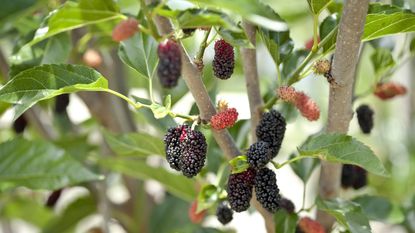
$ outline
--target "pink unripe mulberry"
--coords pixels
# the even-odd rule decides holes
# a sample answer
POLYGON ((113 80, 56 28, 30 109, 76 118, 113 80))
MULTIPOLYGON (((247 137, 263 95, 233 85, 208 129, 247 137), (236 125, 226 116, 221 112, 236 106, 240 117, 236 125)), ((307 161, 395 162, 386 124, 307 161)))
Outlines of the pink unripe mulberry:
POLYGON ((319 107, 317 105, 311 98, 304 93, 302 92, 297 92, 295 103, 295 105, 300 112, 302 116, 303 116, 310 121, 314 121, 319 119, 320 113, 319 107))
POLYGON ((116 25, 116 26, 113 30, 112 35, 112 39, 117 42, 119 42, 127 39, 131 37, 137 32, 138 32, 138 22, 137 20, 133 18, 129 18, 129 19, 121 21, 120 23, 116 25))
POLYGON ((212 128, 217 130, 221 130, 223 129, 232 127, 234 125, 238 118, 238 113, 236 109, 234 108, 228 108, 224 110, 211 117, 210 123, 212 128))
POLYGON ((286 102, 295 103, 297 93, 293 87, 285 86, 283 86, 277 89, 277 93, 280 99, 286 102))

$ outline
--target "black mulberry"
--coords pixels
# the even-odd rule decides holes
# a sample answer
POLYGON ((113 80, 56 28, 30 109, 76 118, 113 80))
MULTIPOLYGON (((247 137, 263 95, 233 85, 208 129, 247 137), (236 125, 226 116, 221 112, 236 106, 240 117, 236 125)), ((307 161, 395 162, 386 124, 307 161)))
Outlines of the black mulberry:
POLYGON ((256 129, 256 135, 258 140, 266 142, 270 145, 272 157, 273 159, 277 155, 280 149, 284 136, 286 128, 286 123, 285 119, 279 112, 275 110, 268 111, 270 112, 263 113, 262 118, 256 129))
POLYGON ((366 186, 367 182, 367 171, 360 167, 355 165, 345 164, 344 164, 342 169, 342 173, 341 182, 343 188, 347 188, 352 187, 355 189, 358 189, 363 187, 366 186))
POLYGON ((255 190, 257 199, 260 204, 267 210, 272 213, 275 213, 280 207, 279 203, 281 198, 280 196, 278 187, 276 181, 276 176, 274 172, 268 168, 265 167, 257 171, 255 178, 255 190))
POLYGON ((183 174, 184 175, 190 178, 196 175, 200 172, 204 165, 206 158, 207 149, 207 145, 206 140, 203 134, 199 131, 188 129, 182 132, 180 139, 180 145, 182 154, 179 160, 179 167, 183 174))
POLYGON ((214 47, 215 53, 212 66, 213 66, 214 75, 218 78, 224 80, 229 79, 233 73, 234 67, 234 50, 232 46, 224 40, 222 39, 217 41, 216 40, 214 47))
POLYGON ((55 112, 59 114, 60 114, 64 113, 69 105, 70 101, 70 97, 69 94, 63 94, 58 96, 57 96, 55 100, 55 112))
POLYGON ((264 167, 272 158, 272 156, 270 148, 268 143, 263 141, 258 141, 250 146, 247 152, 247 160, 250 166, 257 169, 264 167))
POLYGON ((28 123, 25 117, 23 116, 25 115, 22 115, 18 117, 13 123, 13 129, 15 132, 15 133, 19 134, 24 132, 25 128, 26 128, 28 123))
POLYGON ((288 211, 286 212, 291 214, 294 213, 295 209, 295 207, 294 203, 290 200, 286 198, 282 197, 281 198, 279 202, 279 206, 280 204, 281 209, 286 209, 284 210, 288 211))
POLYGON ((363 133, 368 134, 370 133, 374 125, 373 114, 374 116, 374 111, 367 105, 360 105, 356 110, 358 122, 361 129, 363 133))
POLYGON ((157 72, 161 85, 166 88, 171 88, 176 86, 179 78, 181 74, 181 69, 182 65, 181 60, 181 53, 180 48, 178 44, 172 40, 167 40, 159 44, 158 49, 158 53, 159 61, 157 69, 157 72))
POLYGON ((247 210, 250 206, 250 201, 252 197, 252 189, 254 184, 255 174, 256 173, 254 169, 249 168, 248 170, 241 173, 233 174, 230 175, 228 181, 227 190, 229 203, 232 209, 237 212, 241 212, 247 210))
POLYGON ((232 221, 233 217, 233 211, 223 202, 219 204, 216 211, 216 215, 219 222, 220 222, 224 225, 232 221))
POLYGON ((180 171, 179 166, 179 162, 181 154, 180 139, 181 136, 183 132, 188 130, 189 126, 185 125, 179 125, 181 126, 173 127, 169 128, 167 133, 165 134, 164 139, 165 146, 166 158, 171 168, 180 171))

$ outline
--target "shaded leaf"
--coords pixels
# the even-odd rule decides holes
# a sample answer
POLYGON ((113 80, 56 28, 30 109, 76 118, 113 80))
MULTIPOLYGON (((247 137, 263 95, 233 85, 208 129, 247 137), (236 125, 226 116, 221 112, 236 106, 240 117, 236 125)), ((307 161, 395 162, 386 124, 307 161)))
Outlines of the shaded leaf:
POLYGON ((282 70, 282 74, 284 78, 287 78, 291 76, 291 75, 306 57, 307 56, 309 52, 305 50, 294 50, 289 56, 285 62, 284 63, 282 70))
POLYGON ((157 65, 158 61, 157 50, 157 42, 152 37, 148 36, 143 33, 136 33, 134 36, 128 39, 121 42, 119 47, 118 54, 122 61, 127 65, 135 70, 139 73, 141 77, 148 78, 153 78, 157 65))
POLYGON ((112 0, 80 0, 79 3, 68 1, 61 7, 51 13, 48 17, 46 26, 38 29, 33 40, 28 44, 29 46, 39 42, 47 38, 62 32, 71 30, 92 24, 113 20, 117 20, 125 18, 124 16, 118 13, 114 3, 112 0))
POLYGON ((275 229, 275 233, 283 233, 281 232, 288 233, 295 233, 297 224, 298 216, 295 214, 291 214, 287 213, 287 211, 283 209, 279 209, 274 215, 274 219, 276 228, 275 229))
POLYGON ((41 232, 44 233, 69 232, 67 231, 73 232, 78 222, 88 216, 96 212, 97 204, 90 196, 84 196, 86 197, 81 197, 73 202, 69 204, 69 206, 65 208, 63 212, 59 215, 49 221, 49 222, 46 226, 41 232))
POLYGON ((340 18, 339 18, 338 14, 334 14, 327 16, 320 25, 319 27, 319 31, 320 39, 322 40, 327 37, 329 37, 328 38, 327 42, 323 45, 323 51, 329 51, 334 48, 336 40, 337 34, 337 27, 339 23, 340 18))
POLYGON ((130 155, 142 157, 146 157, 150 155, 157 155, 164 156, 164 146, 163 142, 160 138, 150 135, 146 133, 133 133, 123 134, 115 136, 106 131, 103 131, 106 141, 112 150, 118 155, 130 155))
POLYGON ((179 13, 175 18, 178 22, 181 28, 195 28, 213 26, 220 26, 233 31, 241 31, 241 29, 233 22, 231 18, 225 14, 221 12, 213 10, 203 9, 189 9, 179 13))
POLYGON ((198 213, 213 206, 215 204, 219 197, 218 189, 216 186, 209 184, 211 185, 207 185, 203 186, 201 190, 198 195, 197 202, 197 213, 198 213))
POLYGON ((316 203, 319 210, 321 210, 335 217, 338 222, 348 230, 352 233, 371 233, 371 230, 368 219, 362 211, 361 207, 356 203, 338 198, 333 200, 322 200, 318 198, 316 203))
POLYGON ((310 8, 311 12, 316 15, 319 15, 322 10, 332 1, 330 0, 307 0, 308 3, 310 8))
POLYGON ((379 77, 391 68, 395 66, 395 62, 391 52, 390 50, 383 48, 377 48, 370 58, 373 65, 376 76, 379 77))
MULTIPOLYGON (((292 163, 290 163, 290 165, 295 174, 305 183, 307 182, 314 170, 319 164, 319 160, 312 158, 305 158, 292 163)), ((289 159, 294 158, 294 155, 293 155, 289 157, 291 158, 289 159)))
POLYGON ((254 47, 250 41, 248 39, 244 31, 238 32, 237 32, 222 28, 221 28, 217 31, 219 35, 228 42, 235 47, 239 47, 254 48, 254 47))
POLYGON ((161 183, 167 190, 178 197, 189 201, 195 199, 196 195, 196 190, 195 192, 196 185, 194 181, 185 177, 182 175, 170 173, 163 168, 159 167, 153 167, 149 166, 146 162, 142 160, 122 158, 109 158, 105 159, 99 159, 98 164, 113 171, 122 173, 126 175, 140 179, 146 180, 151 179, 155 180, 161 183))
POLYGON ((8 219, 18 219, 23 220, 34 225, 38 227, 42 227, 46 225, 50 220, 53 216, 52 210, 47 208, 42 202, 42 204, 35 201, 25 198, 17 197, 19 198, 13 197, 12 200, 7 200, 6 203, 1 203, 3 204, 1 214, 2 217, 8 219))
POLYGON ((311 136, 298 150, 301 156, 317 156, 324 160, 331 162, 335 162, 358 165, 370 172, 382 176, 386 176, 388 173, 381 162, 376 156, 370 148, 352 137, 347 135, 334 133, 332 134, 320 134, 311 136))
POLYGON ((393 207, 389 200, 383 197, 375 196, 363 195, 365 196, 360 196, 352 200, 360 205, 364 213, 370 220, 383 221, 387 220, 390 215, 392 211, 393 207))
POLYGON ((249 168, 249 164, 247 161, 247 156, 245 155, 241 155, 239 156, 238 156, 229 161, 230 166, 231 164, 232 169, 231 173, 233 174, 240 173, 245 171, 249 168))
POLYGON ((87 181, 96 180, 100 178, 98 175, 94 174, 88 170, 80 163, 67 154, 62 150, 47 142, 39 141, 30 141, 20 138, 16 138, 1 144, 0 145, 0 181, 3 187, 13 187, 24 186, 33 189, 46 189, 53 190, 87 181))
POLYGON ((41 65, 21 72, 3 86, 0 90, 0 101, 15 104, 15 119, 25 111, 39 101, 51 98, 61 94, 70 93, 80 91, 96 91, 106 89, 108 85, 107 80, 99 73, 93 69, 84 66, 76 65, 41 65))
POLYGON ((291 38, 290 39, 289 31, 270 31, 265 29, 261 29, 260 31, 260 35, 270 54, 274 61, 277 66, 284 62, 291 53, 293 49, 294 45, 294 44, 291 38))

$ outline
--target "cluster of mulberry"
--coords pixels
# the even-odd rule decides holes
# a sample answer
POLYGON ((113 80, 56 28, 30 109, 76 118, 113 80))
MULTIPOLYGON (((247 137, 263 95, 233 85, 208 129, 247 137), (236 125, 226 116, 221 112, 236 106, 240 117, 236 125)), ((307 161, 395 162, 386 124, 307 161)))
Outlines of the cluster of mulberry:
POLYGON ((358 122, 361 129, 363 133, 367 134, 371 134, 370 133, 374 125, 373 114, 374 116, 374 111, 367 105, 360 105, 356 110, 358 122))
POLYGON ((299 220, 299 221, 296 228, 296 233, 324 233, 326 232, 323 226, 318 222, 308 217, 304 217, 299 220))
POLYGON ((219 222, 225 225, 232 221, 233 217, 233 213, 232 209, 229 208, 226 203, 222 202, 218 205, 218 206, 216 210, 216 216, 219 222))
POLYGON ((196 130, 192 130, 189 126, 185 125, 181 125, 179 126, 170 128, 164 137, 165 149, 166 153, 166 157, 169 164, 173 169, 180 171, 187 177, 192 177, 196 175, 200 172, 204 165, 206 157, 207 149, 207 145, 206 140, 204 136, 201 132, 196 130))
POLYGON ((315 121, 319 119, 320 115, 320 111, 318 105, 308 96, 303 92, 296 91, 293 87, 289 87, 283 86, 285 87, 280 87, 277 91, 277 93, 280 99, 286 102, 288 102, 295 105, 296 107, 300 112, 303 117, 310 121, 315 121))
POLYGON ((165 88, 171 88, 176 86, 181 75, 181 70, 182 64, 181 57, 181 53, 179 45, 174 41, 169 39, 159 44, 157 53, 159 58, 159 64, 158 62, 157 72, 161 85, 165 88))
POLYGON ((120 23, 116 25, 116 26, 113 30, 112 35, 112 39, 117 42, 119 42, 127 39, 131 37, 137 32, 138 32, 138 24, 139 24, 137 20, 133 18, 129 18, 129 19, 121 21, 120 23))
POLYGON ((406 94, 407 90, 403 85, 397 83, 391 82, 387 82, 389 83, 381 83, 377 84, 376 88, 374 92, 374 95, 383 100, 387 100, 393 98, 393 97, 406 94))
POLYGON ((233 73, 234 67, 234 50, 232 46, 224 40, 222 39, 217 41, 216 40, 214 47, 215 54, 214 55, 213 63, 212 63, 214 74, 217 78, 224 80, 229 79, 233 73))
POLYGON ((342 168, 341 182, 342 188, 346 188, 352 187, 357 190, 367 185, 367 171, 360 167, 355 165, 345 164, 344 164, 342 168))

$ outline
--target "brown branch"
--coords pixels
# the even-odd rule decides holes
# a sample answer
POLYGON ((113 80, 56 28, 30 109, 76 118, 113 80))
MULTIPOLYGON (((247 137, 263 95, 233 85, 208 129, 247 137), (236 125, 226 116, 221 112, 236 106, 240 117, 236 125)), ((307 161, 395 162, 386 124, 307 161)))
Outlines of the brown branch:
MULTIPOLYGON (((339 26, 339 32, 337 38, 336 49, 334 57, 332 73, 338 85, 330 87, 328 119, 327 132, 347 133, 350 121, 353 115, 352 106, 352 100, 353 86, 355 75, 355 71, 358 60, 359 49, 367 12, 368 8, 369 0, 347 0, 344 5, 342 17, 339 26)), ((319 188, 319 193, 322 198, 326 199, 338 196, 340 188, 341 164, 336 164, 322 161, 319 188)), ((333 218, 322 212, 318 212, 318 220, 329 230, 334 222, 333 218)))
MULTIPOLYGON (((250 109, 251 117, 251 132, 252 142, 255 142, 257 140, 256 135, 256 126, 258 125, 262 115, 262 106, 264 105, 260 90, 256 57, 256 49, 242 48, 241 51, 243 66, 250 109)), ((251 201, 251 202, 264 218, 267 232, 271 233, 275 232, 275 223, 273 218, 273 214, 264 209, 261 205, 256 199, 255 192, 251 201)), ((256 44, 256 27, 248 23, 243 22, 243 26, 250 42, 254 45, 256 44)))

